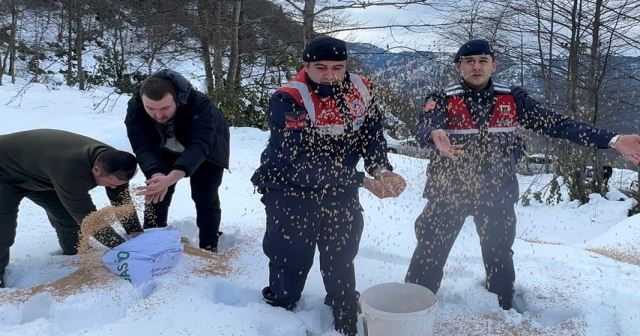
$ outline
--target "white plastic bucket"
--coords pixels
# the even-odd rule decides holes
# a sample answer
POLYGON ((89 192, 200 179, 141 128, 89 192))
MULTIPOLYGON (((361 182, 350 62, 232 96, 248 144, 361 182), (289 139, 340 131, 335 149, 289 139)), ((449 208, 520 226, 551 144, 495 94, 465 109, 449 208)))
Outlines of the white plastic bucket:
POLYGON ((437 301, 434 294, 428 289, 422 286, 410 283, 400 283, 394 282, 376 285, 365 290, 360 297, 360 304, 362 312, 364 331, 364 336, 432 336, 437 306, 437 301))

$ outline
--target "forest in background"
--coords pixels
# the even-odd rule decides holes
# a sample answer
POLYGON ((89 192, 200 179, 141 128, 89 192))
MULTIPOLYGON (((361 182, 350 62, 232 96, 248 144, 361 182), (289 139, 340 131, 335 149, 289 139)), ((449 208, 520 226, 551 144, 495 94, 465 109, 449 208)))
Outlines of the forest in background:
MULTIPOLYGON (((270 94, 300 68, 300 54, 303 46, 318 35, 350 34, 350 70, 372 78, 376 84, 377 99, 386 113, 389 133, 397 138, 409 136, 422 98, 427 92, 457 80, 451 62, 451 50, 470 39, 483 38, 493 42, 499 63, 496 81, 525 87, 532 96, 568 116, 620 132, 638 132, 639 118, 640 61, 637 56, 640 46, 640 1, 568 0, 465 1, 391 0, 193 0, 189 1, 149 0, 1 0, 0 6, 0 73, 14 82, 17 77, 49 85, 69 85, 85 91, 100 86, 110 86, 118 93, 129 93, 148 75, 162 68, 180 68, 180 64, 194 64, 199 71, 189 75, 203 83, 198 87, 220 106, 232 125, 265 128, 266 110, 270 94), (428 10, 429 14, 409 22, 374 25, 352 19, 350 10, 373 8, 428 10), (437 43, 388 47, 358 43, 358 32, 372 29, 388 40, 403 32, 436 37, 437 43)), ((586 202, 591 189, 583 183, 585 166, 596 167, 596 189, 602 193, 600 167, 603 162, 611 161, 619 168, 629 168, 628 162, 612 151, 581 148, 523 131, 531 152, 539 152, 560 157, 554 173, 571 186, 573 198, 586 202)))

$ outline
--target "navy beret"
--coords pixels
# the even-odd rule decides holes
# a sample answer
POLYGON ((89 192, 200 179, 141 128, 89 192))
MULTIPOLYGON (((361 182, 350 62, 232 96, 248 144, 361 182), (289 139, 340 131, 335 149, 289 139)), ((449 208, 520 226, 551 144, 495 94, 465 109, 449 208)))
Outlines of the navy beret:
POLYGON ((304 50, 302 58, 304 62, 331 61, 343 61, 347 60, 347 50, 345 41, 330 37, 320 37, 313 40, 304 50))
POLYGON ((458 63, 461 57, 465 56, 480 55, 489 55, 493 57, 494 53, 493 48, 488 41, 480 39, 476 40, 472 40, 468 42, 461 46, 456 55, 454 59, 454 63, 458 63))

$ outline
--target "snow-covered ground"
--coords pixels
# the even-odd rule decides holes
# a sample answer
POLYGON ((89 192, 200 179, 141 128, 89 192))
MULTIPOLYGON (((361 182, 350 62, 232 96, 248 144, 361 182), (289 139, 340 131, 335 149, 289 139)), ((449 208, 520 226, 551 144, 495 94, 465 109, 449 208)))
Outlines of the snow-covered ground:
MULTIPOLYGON (((188 248, 174 271, 155 278, 156 289, 143 299, 142 290, 102 268, 82 269, 80 256, 60 256, 56 236, 42 209, 25 199, 20 208, 18 232, 6 276, 7 288, 0 290, 0 335, 257 335, 272 336, 339 335, 333 329, 330 309, 323 304, 324 291, 317 263, 311 272, 300 304, 294 313, 269 306, 262 301, 260 292, 267 282, 267 258, 262 254, 261 241, 264 225, 264 209, 249 180, 268 137, 267 133, 252 128, 232 128, 231 133, 231 169, 226 173, 221 191, 223 213, 221 255, 209 255, 188 248)), ((438 298, 435 334, 445 335, 635 335, 640 329, 640 216, 626 217, 627 211, 635 203, 613 188, 606 199, 594 194, 586 206, 566 201, 552 206, 536 203, 526 207, 518 205, 518 238, 514 246, 517 275, 516 287, 528 304, 529 312, 501 311, 494 295, 487 292, 481 284, 484 276, 478 240, 472 220, 468 219, 452 251, 438 298)), ((82 92, 66 87, 51 90, 38 83, 23 91, 25 83, 0 85, 0 134, 36 128, 62 129, 94 137, 121 149, 130 150, 123 122, 128 97, 103 99, 110 90, 82 92)), ((362 188, 361 195, 366 225, 356 265, 359 292, 382 282, 402 282, 415 244, 412 224, 426 202, 421 197, 427 161, 393 154, 389 157, 399 173, 407 179, 409 186, 399 198, 379 200, 362 188)), ((182 234, 194 242, 196 237, 195 212, 187 181, 180 181, 170 211, 170 224, 182 228, 182 234)), ((542 188, 551 178, 544 175, 539 177, 521 177, 521 190, 542 188)), ((627 185, 635 172, 614 170, 612 186, 627 185)), ((104 191, 99 187, 91 192, 99 208, 108 204, 104 191)), ((143 184, 143 174, 138 174, 132 183, 143 184)), ((107 249, 94 244, 99 254, 107 249)))

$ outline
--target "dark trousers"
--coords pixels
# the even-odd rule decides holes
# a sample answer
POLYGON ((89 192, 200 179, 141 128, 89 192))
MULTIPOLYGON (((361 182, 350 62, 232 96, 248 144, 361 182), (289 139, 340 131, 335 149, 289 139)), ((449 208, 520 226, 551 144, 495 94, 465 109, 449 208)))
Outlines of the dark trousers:
POLYGON ((421 285, 436 293, 440 287, 446 260, 467 216, 473 216, 476 227, 480 240, 483 260, 486 273, 486 286, 489 291, 498 295, 500 305, 510 303, 514 293, 515 272, 513 264, 513 252, 512 247, 515 238, 516 218, 513 205, 498 207, 481 206, 477 207, 471 206, 450 205, 442 203, 428 202, 422 213, 415 222, 415 230, 418 243, 413 255, 405 280, 407 282, 421 285))
POLYGON ((10 259, 10 248, 13 244, 15 240, 17 224, 18 210, 19 205, 23 198, 27 198, 44 209, 51 224, 56 231, 60 245, 65 255, 72 255, 77 254, 77 246, 79 242, 79 234, 80 226, 73 218, 64 206, 58 197, 55 191, 32 191, 4 182, 0 181, 0 281, 3 276, 10 259))
MULTIPOLYGON (((221 210, 218 189, 222 182, 224 168, 207 161, 203 161, 190 177, 191 195, 196 207, 196 222, 199 229, 199 244, 201 248, 209 246, 218 246, 218 235, 221 219, 221 210)), ((146 204, 145 209, 144 224, 144 228, 167 227, 168 212, 172 197, 175 191, 175 185, 171 185, 168 189, 167 193, 162 201, 154 204, 146 204)), ((163 154, 163 161, 169 171, 179 156, 179 155, 164 151, 163 154)))
POLYGON ((356 307, 358 298, 355 279, 354 260, 358 250, 363 227, 363 218, 356 192, 335 197, 327 195, 321 200, 272 189, 264 193, 262 200, 266 208, 266 230, 263 241, 263 251, 269 259, 269 286, 263 289, 264 300, 273 306, 290 307, 300 299, 309 271, 313 263, 316 245, 320 254, 320 271, 327 294, 324 303, 334 308, 356 307))

